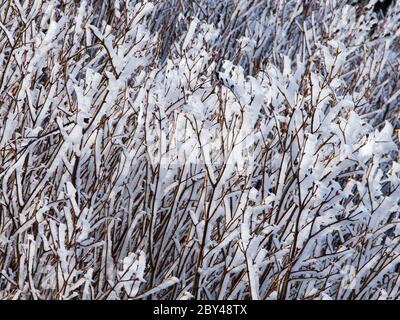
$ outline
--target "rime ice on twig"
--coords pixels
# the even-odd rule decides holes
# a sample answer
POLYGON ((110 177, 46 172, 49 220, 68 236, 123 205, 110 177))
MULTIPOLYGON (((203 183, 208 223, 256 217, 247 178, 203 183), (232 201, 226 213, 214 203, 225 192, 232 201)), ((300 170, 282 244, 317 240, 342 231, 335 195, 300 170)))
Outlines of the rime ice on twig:
POLYGON ((400 5, 397 1, 378 11, 375 1, 352 5, 349 1, 216 1, 212 0, 184 1, 0 1, 0 299, 390 299, 399 299, 399 231, 400 167, 398 156, 399 82, 400 5))

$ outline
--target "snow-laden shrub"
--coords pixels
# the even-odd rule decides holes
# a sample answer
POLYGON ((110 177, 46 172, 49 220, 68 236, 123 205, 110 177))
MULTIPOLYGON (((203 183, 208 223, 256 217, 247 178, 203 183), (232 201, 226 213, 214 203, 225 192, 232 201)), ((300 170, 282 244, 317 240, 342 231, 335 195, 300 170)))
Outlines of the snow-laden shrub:
POLYGON ((392 5, 384 15, 374 12, 375 1, 358 6, 342 1, 252 1, 166 1, 83 1, 79 2, 49 1, 20 2, 16 0, 0 3, 0 103, 0 299, 163 299, 376 299, 398 299, 400 261, 399 236, 400 165, 397 161, 398 143, 393 127, 398 113, 398 42, 399 5, 392 5), (374 38, 382 29, 388 34, 374 38))

